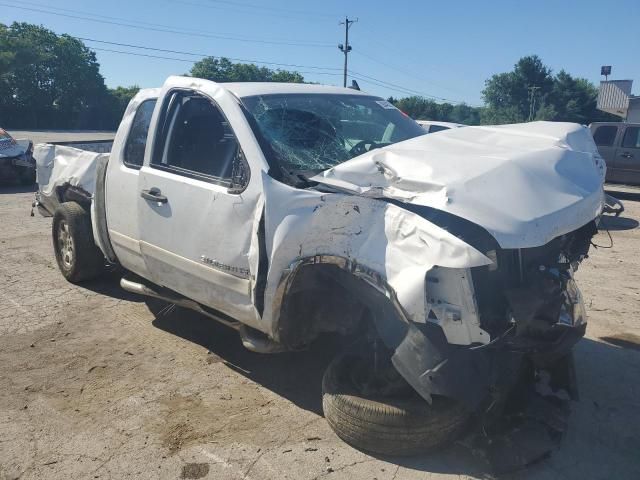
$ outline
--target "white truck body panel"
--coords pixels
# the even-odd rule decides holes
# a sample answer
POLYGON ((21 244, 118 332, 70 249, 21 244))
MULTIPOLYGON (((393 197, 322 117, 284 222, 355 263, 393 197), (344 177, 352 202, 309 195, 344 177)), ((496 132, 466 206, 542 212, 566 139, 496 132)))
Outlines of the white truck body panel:
MULTIPOLYGON (((235 96, 218 84, 193 78, 170 77, 160 91, 160 99, 165 98, 170 91, 177 89, 189 89, 199 92, 214 101, 225 114, 243 150, 251 171, 249 183, 241 194, 230 194, 227 187, 166 172, 150 166, 155 144, 146 149, 144 165, 139 174, 136 201, 140 226, 140 247, 152 281, 229 315, 244 323, 257 327, 261 327, 252 300, 251 277, 257 266, 251 267, 249 252, 255 233, 253 229, 261 188, 260 175, 268 166, 235 96), (139 191, 156 187, 171 200, 165 204, 156 204, 140 197, 139 191)), ((149 138, 156 138, 158 107, 152 119, 149 138)))

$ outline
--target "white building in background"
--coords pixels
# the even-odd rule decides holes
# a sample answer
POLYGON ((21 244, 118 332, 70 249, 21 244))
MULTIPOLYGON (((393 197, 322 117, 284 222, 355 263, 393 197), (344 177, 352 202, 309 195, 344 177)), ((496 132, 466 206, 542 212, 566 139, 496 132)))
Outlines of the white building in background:
POLYGON ((640 123, 640 96, 635 96, 631 94, 633 80, 613 80, 611 81, 602 81, 600 84, 597 101, 597 108, 602 111, 607 112, 620 117, 627 122, 632 123, 640 123))

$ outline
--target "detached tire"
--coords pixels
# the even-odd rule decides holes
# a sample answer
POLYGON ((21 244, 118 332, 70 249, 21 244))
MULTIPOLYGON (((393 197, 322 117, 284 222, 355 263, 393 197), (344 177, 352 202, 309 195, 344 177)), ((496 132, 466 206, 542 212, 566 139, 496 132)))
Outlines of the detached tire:
POLYGON ((97 277, 105 271, 105 258, 94 242, 90 214, 79 204, 75 202, 63 202, 54 212, 52 228, 53 243, 56 260, 63 276, 72 283, 77 283, 97 277))
POLYGON ((331 427, 339 437, 349 444, 361 450, 378 454, 407 456, 422 454, 451 443, 462 433, 470 417, 470 413, 455 401, 442 397, 434 397, 431 406, 414 391, 409 395, 396 398, 387 397, 365 398, 360 394, 350 373, 357 358, 350 356, 341 356, 334 360, 326 370, 323 380, 323 408, 325 417, 331 427))

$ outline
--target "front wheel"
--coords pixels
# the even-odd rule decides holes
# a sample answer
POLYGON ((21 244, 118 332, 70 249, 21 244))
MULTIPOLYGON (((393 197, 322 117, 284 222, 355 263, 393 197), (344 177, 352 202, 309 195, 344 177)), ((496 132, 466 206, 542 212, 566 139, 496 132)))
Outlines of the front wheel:
POLYGON ((94 278, 105 271, 105 258, 94 242, 90 215, 81 205, 75 202, 64 202, 56 208, 53 218, 52 231, 54 250, 57 263, 62 274, 70 282, 77 283, 94 278))
POLYGON ((450 399, 434 396, 431 406, 406 383, 404 388, 397 388, 398 378, 386 376, 389 380, 380 388, 373 390, 365 385, 361 378, 369 375, 362 370, 371 369, 370 361, 351 355, 337 357, 328 367, 323 377, 323 410, 328 423, 340 438, 355 447, 368 452, 389 455, 418 455, 446 445, 456 439, 464 431, 471 414, 460 404, 450 399), (388 388, 391 383, 397 384, 392 389, 388 388))

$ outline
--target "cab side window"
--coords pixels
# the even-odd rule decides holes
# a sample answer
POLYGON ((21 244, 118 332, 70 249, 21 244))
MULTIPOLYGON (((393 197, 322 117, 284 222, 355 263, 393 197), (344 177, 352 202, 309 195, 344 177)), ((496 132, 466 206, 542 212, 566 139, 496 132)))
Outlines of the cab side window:
POLYGON ((640 127, 627 127, 624 136, 622 144, 622 148, 640 148, 640 127))
POLYGON ((593 135, 594 140, 597 146, 613 146, 617 134, 618 126, 604 125, 606 126, 601 126, 596 129, 593 135))
POLYGON ((124 149, 123 163, 129 167, 138 169, 142 167, 151 117, 156 103, 156 99, 149 99, 141 103, 138 108, 134 117, 124 149))
POLYGON ((217 106, 209 99, 194 92, 176 92, 170 98, 166 107, 162 130, 152 163, 153 167, 170 171, 174 173, 216 183, 229 185, 234 174, 234 167, 239 151, 238 142, 226 118, 217 106))

